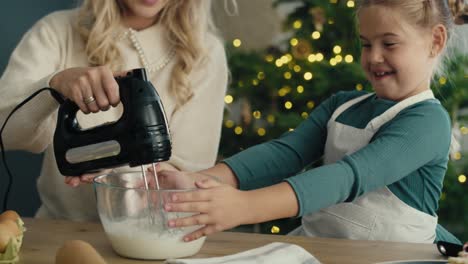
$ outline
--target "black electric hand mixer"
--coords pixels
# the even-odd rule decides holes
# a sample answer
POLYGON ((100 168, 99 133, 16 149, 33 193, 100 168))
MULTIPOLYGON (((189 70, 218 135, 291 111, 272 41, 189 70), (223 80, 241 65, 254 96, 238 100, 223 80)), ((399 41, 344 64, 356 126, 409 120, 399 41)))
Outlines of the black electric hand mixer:
POLYGON ((79 176, 85 173, 96 172, 102 169, 128 165, 132 167, 141 166, 146 189, 148 189, 148 183, 143 165, 152 164, 155 178, 156 188, 160 189, 156 173, 155 163, 169 160, 171 153, 171 140, 167 120, 161 100, 154 87, 147 79, 145 69, 135 69, 123 77, 117 77, 116 80, 119 86, 120 98, 124 109, 121 118, 114 122, 97 126, 89 129, 81 129, 76 117, 79 107, 70 99, 61 104, 58 112, 57 125, 54 136, 54 152, 59 171, 65 176, 79 176))

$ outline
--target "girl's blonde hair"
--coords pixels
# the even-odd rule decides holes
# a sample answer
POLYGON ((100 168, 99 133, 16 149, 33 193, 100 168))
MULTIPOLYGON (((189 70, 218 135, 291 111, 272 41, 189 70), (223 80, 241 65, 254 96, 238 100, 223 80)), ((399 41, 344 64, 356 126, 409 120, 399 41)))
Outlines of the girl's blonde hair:
MULTIPOLYGON (((358 4, 358 12, 362 8, 374 5, 379 5, 393 8, 397 8, 410 23, 425 29, 430 29, 436 25, 441 24, 447 29, 447 45, 454 35, 454 23, 460 24, 460 19, 467 15, 468 11, 464 4, 464 0, 361 0, 358 4)), ((443 73, 444 67, 442 63, 438 63, 434 72, 439 75, 443 73)), ((447 53, 446 45, 443 53, 447 53)), ((461 23, 467 23, 466 21, 461 23)))
MULTIPOLYGON (((216 32, 211 15, 211 0, 183 0, 173 1, 169 0, 165 6, 158 15, 158 22, 167 28, 169 41, 173 44, 176 54, 177 62, 172 71, 172 76, 170 86, 171 93, 175 96, 178 108, 186 103, 193 95, 188 76, 196 64, 201 62, 207 52, 203 47, 204 36, 208 32, 216 32)), ((77 22, 75 26, 86 44, 86 54, 91 65, 108 65, 115 70, 125 70, 118 68, 123 65, 121 55, 116 45, 116 41, 121 29, 121 12, 119 0, 83 0, 79 10, 77 22)))

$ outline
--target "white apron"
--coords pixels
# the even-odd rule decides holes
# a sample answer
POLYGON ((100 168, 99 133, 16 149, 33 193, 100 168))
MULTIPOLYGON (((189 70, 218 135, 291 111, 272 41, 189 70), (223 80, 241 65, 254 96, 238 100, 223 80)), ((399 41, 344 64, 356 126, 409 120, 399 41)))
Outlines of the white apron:
MULTIPOLYGON (((425 243, 434 243, 437 218, 413 208, 403 202, 386 187, 364 194, 352 202, 338 204, 303 217, 301 226, 291 232, 290 235, 299 235, 366 240, 378 240, 425 243)), ((374 94, 367 94, 351 100, 338 107, 330 119, 327 125, 328 132, 324 156, 324 164, 336 163, 346 155, 351 154, 367 145, 381 126, 392 119, 404 108, 422 101, 434 98, 432 91, 428 90, 404 100, 396 104, 380 115, 371 120, 364 129, 355 128, 335 121, 338 116, 351 106, 374 94)))

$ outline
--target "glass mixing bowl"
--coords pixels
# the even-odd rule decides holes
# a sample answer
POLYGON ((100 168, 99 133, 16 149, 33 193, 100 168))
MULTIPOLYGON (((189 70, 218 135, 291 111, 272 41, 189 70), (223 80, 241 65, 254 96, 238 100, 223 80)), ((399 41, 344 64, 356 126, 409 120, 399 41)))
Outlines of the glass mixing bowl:
POLYGON ((205 237, 189 242, 183 242, 183 236, 192 232, 201 227, 197 226, 182 228, 169 228, 166 222, 170 219, 188 216, 194 213, 166 212, 162 207, 173 192, 183 192, 193 189, 165 190, 146 189, 141 172, 114 172, 109 174, 99 176, 94 179, 94 187, 97 200, 98 213, 106 234, 114 250, 121 256, 139 259, 162 259, 186 257, 196 254, 200 249, 205 241, 205 237))

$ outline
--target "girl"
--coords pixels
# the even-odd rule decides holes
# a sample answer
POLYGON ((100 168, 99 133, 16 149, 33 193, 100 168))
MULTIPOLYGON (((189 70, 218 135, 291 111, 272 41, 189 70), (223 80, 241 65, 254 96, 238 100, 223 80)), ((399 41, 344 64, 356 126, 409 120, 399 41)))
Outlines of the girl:
MULTIPOLYGON (((447 166, 451 135, 449 116, 430 90, 431 77, 438 71, 448 40, 452 36, 453 19, 446 1, 432 0, 363 0, 356 12, 362 45, 362 66, 375 93, 352 91, 338 93, 321 104, 299 127, 277 139, 248 149, 211 168, 192 175, 196 180, 197 191, 175 194, 165 207, 167 211, 200 212, 196 215, 169 221, 169 226, 177 227, 195 225, 205 226, 186 237, 186 241, 243 224, 257 223, 281 218, 302 216, 302 225, 291 233, 300 235, 370 240, 382 240, 431 243, 439 239, 457 242, 455 238, 439 227, 436 233, 438 203, 447 166), (305 171, 305 167, 321 157, 325 160, 323 166, 305 171)), ((177 179, 180 173, 162 172, 163 180, 177 179)))
MULTIPOLYGON (((120 72, 145 67, 149 78, 156 88, 163 102, 172 135, 172 158, 161 166, 166 169, 199 170, 214 165, 219 143, 225 92, 227 83, 227 66, 223 45, 215 35, 210 13, 211 1, 127 0, 84 0, 79 9, 55 12, 38 21, 23 38, 13 53, 0 82, 2 97, 0 104, 0 119, 2 124, 12 108, 39 88, 50 86, 77 104, 81 110, 78 117, 81 128, 93 127, 108 121, 118 119, 122 112, 121 106, 102 112, 119 103, 118 85, 113 77, 120 72)), ((45 151, 42 173, 38 181, 38 187, 42 205, 37 214, 38 217, 63 218, 77 220, 98 220, 92 185, 82 185, 74 189, 63 187, 64 178, 58 171, 53 153, 52 141, 56 120, 57 102, 48 94, 42 94, 23 107, 14 115, 3 134, 7 148, 39 152, 45 151)), ((67 177, 66 182, 72 186, 78 186, 81 177, 67 177)))

